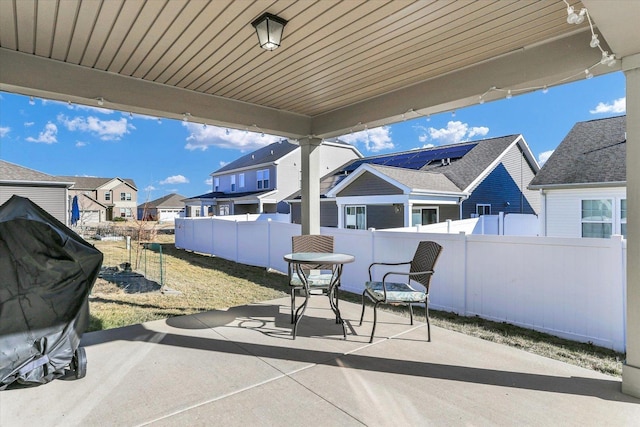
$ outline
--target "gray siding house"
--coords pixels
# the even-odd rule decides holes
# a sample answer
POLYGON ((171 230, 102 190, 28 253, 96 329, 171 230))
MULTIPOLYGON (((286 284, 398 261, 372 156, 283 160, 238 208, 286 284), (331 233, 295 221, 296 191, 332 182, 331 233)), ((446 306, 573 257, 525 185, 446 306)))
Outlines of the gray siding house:
MULTIPOLYGON (((325 176, 321 181, 321 225, 355 229, 407 227, 467 218, 484 214, 513 213, 537 214, 539 207, 539 193, 526 188, 540 168, 521 134, 501 137, 369 157, 353 161, 334 173, 325 176)), ((290 200, 292 207, 292 222, 299 223, 301 219, 299 195, 290 200)))
POLYGON ((28 198, 64 224, 69 225, 69 217, 68 213, 70 209, 69 200, 69 189, 74 182, 53 176, 8 162, 0 159, 0 205, 4 203, 14 195, 28 198))
POLYGON ((144 221, 173 222, 177 218, 184 216, 185 210, 184 196, 176 193, 172 193, 151 201, 140 204, 137 208, 138 212, 137 217, 144 221))
MULTIPOLYGON (((213 188, 211 192, 184 200, 187 206, 187 216, 230 215, 252 213, 289 213, 289 206, 284 200, 300 189, 301 171, 301 150, 299 145, 283 140, 261 148, 234 161, 212 173, 213 188)), ((326 173, 332 171, 350 161, 363 157, 356 148, 346 143, 325 141, 320 147, 320 170, 326 173)))
POLYGON ((615 234, 626 237, 627 206, 626 185, 626 115, 609 118, 578 122, 574 126, 549 158, 528 188, 541 192, 540 235, 558 237, 585 237, 608 238, 615 234))

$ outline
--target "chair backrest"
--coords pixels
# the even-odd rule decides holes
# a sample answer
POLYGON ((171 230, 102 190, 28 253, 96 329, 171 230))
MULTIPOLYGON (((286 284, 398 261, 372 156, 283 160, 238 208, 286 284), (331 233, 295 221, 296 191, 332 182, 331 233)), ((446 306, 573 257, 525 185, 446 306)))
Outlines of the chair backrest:
MULTIPOLYGON (((293 252, 316 252, 333 253, 334 249, 334 237, 326 235, 301 235, 292 237, 292 248, 293 252)), ((304 267, 305 269, 324 270, 331 270, 333 266, 329 265, 309 265, 304 267)))
MULTIPOLYGON (((439 256, 442 250, 442 246, 435 242, 431 241, 421 241, 418 245, 413 260, 411 261, 410 272, 432 271, 439 256)), ((428 293, 431 278, 432 274, 421 275, 411 276, 411 279, 420 283, 425 287, 428 293)))

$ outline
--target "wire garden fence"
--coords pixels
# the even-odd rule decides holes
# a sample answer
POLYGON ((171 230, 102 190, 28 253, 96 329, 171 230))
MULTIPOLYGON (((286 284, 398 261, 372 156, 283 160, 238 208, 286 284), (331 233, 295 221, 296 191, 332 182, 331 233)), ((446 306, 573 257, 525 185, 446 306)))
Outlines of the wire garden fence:
POLYGON ((93 237, 96 241, 95 246, 103 253, 104 257, 100 277, 116 284, 127 292, 132 293, 159 291, 163 292, 166 286, 167 278, 167 267, 163 255, 162 244, 154 242, 156 235, 148 230, 137 230, 129 228, 116 229, 107 230, 97 230, 93 233, 93 237))

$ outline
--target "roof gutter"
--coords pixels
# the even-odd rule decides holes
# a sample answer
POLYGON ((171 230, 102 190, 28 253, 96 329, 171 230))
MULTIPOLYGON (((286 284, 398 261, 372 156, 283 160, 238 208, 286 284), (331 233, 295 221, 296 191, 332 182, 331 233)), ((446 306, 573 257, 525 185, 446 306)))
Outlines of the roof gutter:
POLYGON ((591 188, 614 187, 624 187, 627 185, 626 181, 612 181, 610 182, 579 183, 550 184, 533 185, 529 185, 527 188, 531 190, 551 190, 562 189, 585 188, 591 188))

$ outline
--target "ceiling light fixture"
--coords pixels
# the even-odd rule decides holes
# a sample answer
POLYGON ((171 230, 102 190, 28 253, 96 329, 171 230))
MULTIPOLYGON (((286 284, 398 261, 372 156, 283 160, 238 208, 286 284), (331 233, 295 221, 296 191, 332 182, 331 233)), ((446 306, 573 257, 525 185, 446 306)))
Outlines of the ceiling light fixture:
POLYGON ((590 43, 590 47, 593 48, 595 48, 599 46, 600 44, 600 42, 598 38, 598 35, 594 33, 593 35, 592 33, 592 38, 590 43))
POLYGON ((260 47, 266 50, 272 51, 280 46, 283 32, 283 30, 288 21, 269 13, 265 13, 250 24, 255 28, 259 41, 260 47))
POLYGON ((97 101, 98 106, 103 106, 105 101, 103 97, 99 97, 96 99, 97 101))
POLYGON ((589 69, 585 69, 584 71, 586 80, 587 79, 589 79, 593 78, 593 74, 591 73, 589 69))
POLYGON ((187 112, 186 112, 184 113, 183 114, 183 120, 184 122, 188 122, 190 117, 191 117, 191 114, 187 112))

